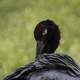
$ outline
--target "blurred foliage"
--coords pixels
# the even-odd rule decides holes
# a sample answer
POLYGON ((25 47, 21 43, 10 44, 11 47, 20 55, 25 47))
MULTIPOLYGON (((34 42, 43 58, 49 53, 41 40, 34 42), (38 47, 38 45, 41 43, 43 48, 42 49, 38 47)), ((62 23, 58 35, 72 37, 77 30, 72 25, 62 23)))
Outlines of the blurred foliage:
POLYGON ((33 35, 33 31, 37 23, 41 21, 46 19, 50 19, 54 21, 58 24, 60 29, 61 29, 61 33, 62 37, 61 43, 57 51, 57 52, 64 53, 69 55, 76 60, 76 62, 80 63, 80 53, 79 55, 80 49, 80 14, 80 0, 33 0, 0 0, 0 80, 2 80, 4 77, 5 76, 13 71, 17 68, 26 64, 34 60, 35 56, 35 41, 33 35))

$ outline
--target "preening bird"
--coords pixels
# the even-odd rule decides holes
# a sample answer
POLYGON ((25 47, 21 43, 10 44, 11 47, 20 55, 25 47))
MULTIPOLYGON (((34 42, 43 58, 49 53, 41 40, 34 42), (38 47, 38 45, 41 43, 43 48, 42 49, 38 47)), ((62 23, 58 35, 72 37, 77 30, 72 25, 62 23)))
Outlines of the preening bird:
POLYGON ((36 56, 38 57, 40 54, 40 56, 45 53, 50 54, 50 53, 54 53, 58 46, 59 46, 60 40, 60 31, 58 25, 53 22, 54 21, 48 20, 44 20, 46 21, 43 21, 38 24, 37 25, 34 31, 34 37, 36 41, 37 45, 36 49, 37 47, 37 52, 36 56))
POLYGON ((34 37, 36 41, 36 56, 35 61, 24 67, 18 69, 12 74, 6 77, 4 80, 80 80, 80 68, 71 57, 63 54, 59 54, 55 53, 55 52, 59 45, 61 36, 60 33, 60 32, 59 28, 57 24, 51 20, 43 20, 45 21, 40 21, 42 22, 38 23, 34 31, 34 37))

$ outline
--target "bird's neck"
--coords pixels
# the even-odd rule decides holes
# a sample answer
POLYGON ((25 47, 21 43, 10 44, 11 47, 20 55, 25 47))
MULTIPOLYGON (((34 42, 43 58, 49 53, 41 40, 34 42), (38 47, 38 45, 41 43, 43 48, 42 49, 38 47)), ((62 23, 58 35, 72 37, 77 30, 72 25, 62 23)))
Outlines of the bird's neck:
POLYGON ((55 44, 45 44, 44 46, 40 46, 38 43, 36 46, 36 58, 38 58, 42 55, 46 53, 46 54, 50 54, 54 53, 55 49, 56 50, 55 46, 52 46, 55 44))

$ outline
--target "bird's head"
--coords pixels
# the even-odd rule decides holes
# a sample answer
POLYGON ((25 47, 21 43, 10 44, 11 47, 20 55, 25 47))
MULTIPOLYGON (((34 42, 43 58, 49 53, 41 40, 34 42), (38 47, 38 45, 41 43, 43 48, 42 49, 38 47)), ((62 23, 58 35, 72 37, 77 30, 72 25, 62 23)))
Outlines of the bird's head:
POLYGON ((60 31, 57 24, 56 24, 51 20, 47 20, 43 21, 37 24, 37 25, 34 31, 34 35, 35 39, 37 42, 37 54, 46 53, 53 53, 57 48, 59 44, 60 40, 60 31))

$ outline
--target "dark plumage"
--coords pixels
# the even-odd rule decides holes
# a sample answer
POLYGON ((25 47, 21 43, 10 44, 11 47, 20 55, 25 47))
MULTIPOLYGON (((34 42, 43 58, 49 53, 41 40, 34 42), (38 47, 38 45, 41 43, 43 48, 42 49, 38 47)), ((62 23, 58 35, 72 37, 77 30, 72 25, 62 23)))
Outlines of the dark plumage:
MULTIPOLYGON (((54 21, 48 20, 44 20, 46 21, 43 21, 38 24, 37 25, 34 31, 34 36, 36 41, 38 42, 42 42, 44 45, 43 49, 41 51, 43 52, 40 53, 38 50, 38 54, 39 56, 39 52, 41 56, 41 53, 52 53, 56 50, 59 45, 60 39, 60 31, 58 25, 53 22, 54 21)), ((39 43, 39 45, 40 45, 40 44, 39 43)), ((42 45, 41 46, 42 48, 42 45)), ((37 47, 38 49, 38 46, 37 47)))
POLYGON ((36 58, 34 62, 28 65, 27 65, 24 67, 18 69, 12 74, 6 77, 4 80, 80 80, 80 68, 75 62, 72 58, 66 55, 54 54, 56 53, 54 53, 57 48, 58 48, 60 41, 61 36, 60 35, 60 31, 58 27, 58 25, 56 25, 53 21, 49 20, 44 20, 46 21, 43 21, 38 24, 37 25, 34 31, 34 36, 37 43, 36 50, 36 58))

